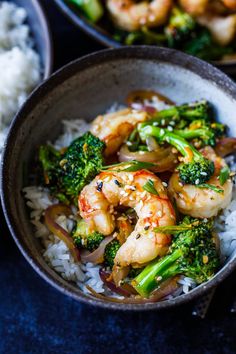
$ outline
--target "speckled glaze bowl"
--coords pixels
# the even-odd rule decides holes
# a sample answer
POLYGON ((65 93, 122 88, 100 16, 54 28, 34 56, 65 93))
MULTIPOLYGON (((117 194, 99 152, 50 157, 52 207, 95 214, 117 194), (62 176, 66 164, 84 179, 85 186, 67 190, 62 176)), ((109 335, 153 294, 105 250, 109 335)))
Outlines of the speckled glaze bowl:
POLYGON ((40 0, 11 0, 8 2, 12 2, 21 7, 25 8, 27 15, 27 23, 30 27, 31 32, 35 45, 35 50, 39 53, 41 60, 42 69, 42 73, 43 79, 48 78, 52 72, 53 66, 53 43, 50 28, 45 11, 41 4, 40 0))
POLYGON ((68 65, 56 73, 33 93, 16 117, 11 127, 6 144, 2 162, 1 177, 1 195, 4 211, 9 228, 16 243, 24 256, 41 277, 63 293, 85 303, 112 309, 131 310, 150 310, 167 308, 184 303, 201 295, 218 284, 236 268, 236 256, 232 257, 213 279, 193 290, 188 294, 182 295, 177 298, 157 303, 137 304, 119 304, 96 299, 92 296, 83 294, 75 285, 64 280, 47 265, 42 256, 41 245, 34 236, 34 232, 29 220, 29 211, 20 190, 29 184, 27 177, 31 168, 31 161, 37 150, 39 144, 45 143, 48 139, 55 139, 60 132, 62 119, 84 118, 91 121, 98 113, 103 112, 115 102, 123 103, 126 96, 131 90, 144 89, 155 90, 169 97, 178 103, 205 98, 213 103, 217 115, 222 122, 229 125, 231 134, 236 135, 235 113, 236 105, 236 85, 224 74, 212 66, 197 59, 173 50, 143 46, 145 47, 130 47, 103 51, 87 56, 68 65))

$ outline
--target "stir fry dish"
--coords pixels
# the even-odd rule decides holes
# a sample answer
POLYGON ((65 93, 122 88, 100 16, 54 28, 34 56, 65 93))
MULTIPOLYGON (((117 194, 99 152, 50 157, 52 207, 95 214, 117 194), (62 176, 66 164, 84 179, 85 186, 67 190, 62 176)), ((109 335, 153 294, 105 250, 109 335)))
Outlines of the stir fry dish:
POLYGON ((74 9, 85 15, 92 23, 96 23, 106 30, 117 41, 127 45, 142 44, 163 46, 180 50, 203 59, 212 61, 219 60, 231 60, 236 58, 236 0, 181 0, 177 1, 173 0, 104 0, 66 0, 68 4, 72 5, 74 9))
POLYGON ((211 279, 221 267, 220 241, 215 225, 218 215, 232 202, 233 174, 224 157, 233 153, 236 148, 236 138, 227 137, 227 126, 214 120, 214 112, 210 103, 205 100, 178 105, 157 93, 148 91, 137 91, 129 94, 127 98, 127 105, 97 117, 89 126, 89 131, 77 136, 69 145, 62 148, 48 144, 40 147, 38 159, 41 177, 41 188, 46 188, 50 201, 40 217, 34 221, 35 226, 40 222, 44 222, 44 229, 40 229, 40 235, 47 234, 45 255, 51 260, 53 266, 66 277, 66 271, 61 269, 64 259, 73 259, 67 268, 78 266, 76 272, 88 272, 88 269, 99 272, 99 279, 86 284, 86 276, 81 278, 80 288, 102 299, 107 298, 112 301, 130 303, 154 302, 183 293, 183 284, 188 283, 190 289, 211 279), (64 246, 66 251, 62 258, 60 251, 64 246), (100 284, 98 289, 96 281, 100 284))

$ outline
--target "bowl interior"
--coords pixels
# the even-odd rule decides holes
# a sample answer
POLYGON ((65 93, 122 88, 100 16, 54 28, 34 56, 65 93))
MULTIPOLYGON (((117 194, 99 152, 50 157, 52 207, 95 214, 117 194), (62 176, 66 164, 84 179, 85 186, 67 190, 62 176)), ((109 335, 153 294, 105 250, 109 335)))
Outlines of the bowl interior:
POLYGON ((43 71, 43 78, 45 79, 50 76, 52 71, 53 61, 53 53, 51 33, 50 30, 46 15, 39 1, 37 0, 9 0, 12 2, 21 7, 25 8, 27 12, 27 22, 29 25, 34 42, 36 51, 39 53, 41 60, 43 71))
POLYGON ((236 261, 233 257, 213 280, 199 287, 188 294, 176 299, 155 304, 139 305, 125 305, 113 304, 97 300, 83 294, 72 284, 67 283, 46 264, 41 254, 41 245, 35 237, 29 221, 29 213, 22 195, 22 188, 30 184, 28 176, 32 173, 32 162, 39 145, 49 140, 54 140, 61 131, 61 120, 83 118, 89 121, 97 115, 106 111, 114 102, 123 104, 127 94, 132 90, 143 89, 155 90, 179 103, 201 99, 207 99, 214 105, 217 117, 229 126, 231 135, 236 135, 236 128, 234 115, 236 102, 236 89, 232 81, 219 71, 208 64, 174 51, 163 49, 143 47, 138 48, 111 50, 102 52, 77 61, 67 67, 57 74, 53 76, 34 93, 25 105, 12 125, 4 155, 2 173, 2 197, 5 211, 11 231, 18 245, 28 260, 43 277, 60 290, 80 300, 113 308, 149 309, 167 307, 188 300, 221 281, 235 266, 236 261))

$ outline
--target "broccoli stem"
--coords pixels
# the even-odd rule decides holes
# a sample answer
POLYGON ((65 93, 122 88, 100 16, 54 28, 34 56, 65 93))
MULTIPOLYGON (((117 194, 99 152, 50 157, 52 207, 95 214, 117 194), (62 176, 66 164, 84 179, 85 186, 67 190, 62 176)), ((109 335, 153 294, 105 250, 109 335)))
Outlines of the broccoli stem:
POLYGON ((152 136, 158 139, 159 142, 166 142, 172 145, 185 157, 190 161, 191 161, 193 157, 193 155, 195 160, 200 160, 203 158, 201 154, 191 145, 183 138, 182 137, 167 130, 154 126, 149 125, 143 127, 143 126, 142 122, 139 126, 139 130, 141 138, 141 139, 145 141, 149 136, 152 136))
POLYGON ((204 136, 206 136, 206 132, 207 133, 205 129, 192 129, 194 130, 188 129, 189 130, 185 129, 186 130, 173 130, 173 133, 183 138, 183 139, 190 140, 204 136))
POLYGON ((208 121, 210 120, 209 111, 210 111, 210 107, 208 102, 204 100, 188 104, 184 104, 177 106, 172 106, 164 110, 157 112, 152 118, 152 119, 142 124, 146 125, 155 123, 163 123, 161 122, 163 119, 164 123, 160 125, 167 125, 171 121, 179 122, 181 119, 184 121, 185 125, 192 121, 202 119, 200 120, 208 121))
POLYGON ((181 249, 178 249, 170 255, 154 261, 149 264, 132 282, 132 284, 139 294, 144 297, 148 297, 151 292, 160 284, 164 281, 179 274, 179 268, 176 262, 179 258, 183 256, 183 253, 181 249))

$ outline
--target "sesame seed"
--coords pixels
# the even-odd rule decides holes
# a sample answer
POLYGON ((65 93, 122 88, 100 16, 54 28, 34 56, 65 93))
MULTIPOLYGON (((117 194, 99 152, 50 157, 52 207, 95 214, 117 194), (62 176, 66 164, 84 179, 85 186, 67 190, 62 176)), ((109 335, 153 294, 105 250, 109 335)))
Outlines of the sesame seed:
POLYGON ((146 193, 145 191, 141 193, 140 198, 144 199, 143 198, 145 197, 146 193))
POLYGON ((173 127, 171 126, 169 126, 167 127, 168 131, 173 131, 173 127))
POLYGON ((102 180, 101 182, 97 182, 97 187, 96 188, 98 192, 101 192, 102 190, 103 184, 102 180))
POLYGON ((132 144, 132 142, 128 141, 127 140, 126 145, 131 146, 132 144))
POLYGON ((205 172, 200 172, 201 175, 206 176, 208 174, 205 172))
POLYGON ((156 21, 155 20, 155 17, 152 13, 149 17, 149 21, 152 22, 156 21))
POLYGON ((121 187, 121 183, 117 180, 115 178, 114 182, 117 186, 121 187))
POLYGON ((160 217, 162 216, 162 212, 160 210, 157 212, 157 216, 160 217))
POLYGON ((196 185, 198 185, 200 181, 198 180, 200 179, 196 179, 195 184, 196 185))
POLYGON ((162 182, 162 184, 165 188, 166 187, 169 185, 165 182, 162 182))
POLYGON ((155 122, 154 121, 153 126, 158 126, 159 124, 159 122, 155 122))
POLYGON ((128 177, 130 181, 133 181, 134 180, 134 176, 131 174, 129 174, 128 177))

